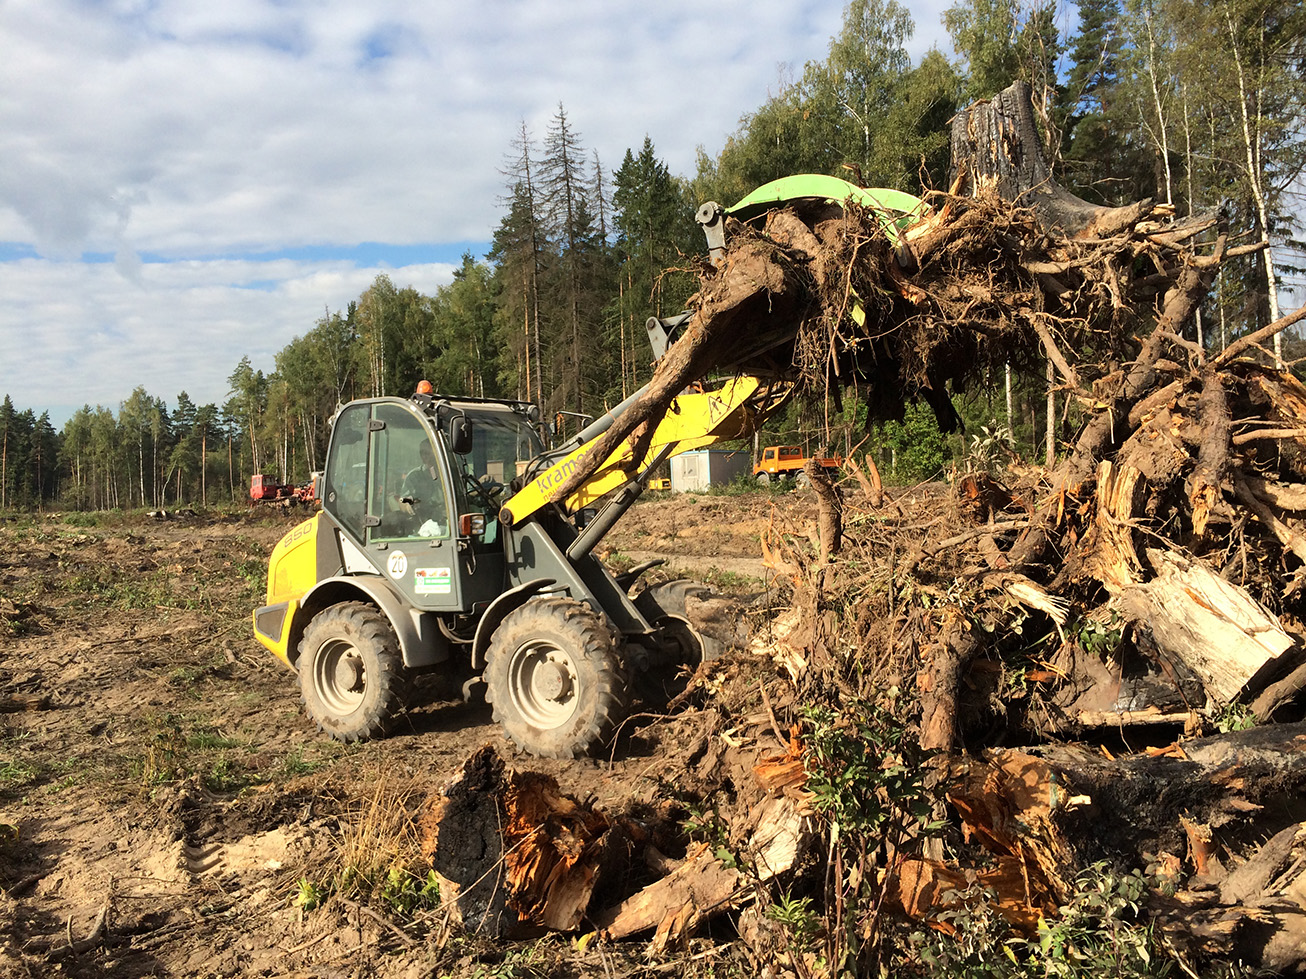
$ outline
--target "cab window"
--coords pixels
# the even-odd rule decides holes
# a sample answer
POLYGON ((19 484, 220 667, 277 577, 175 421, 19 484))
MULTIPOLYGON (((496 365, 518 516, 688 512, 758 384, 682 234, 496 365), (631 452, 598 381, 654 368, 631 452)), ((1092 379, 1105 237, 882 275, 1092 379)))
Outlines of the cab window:
POLYGON ((372 434, 373 483, 371 492, 370 513, 378 519, 370 534, 372 541, 423 538, 445 538, 450 536, 449 489, 438 453, 421 421, 401 405, 383 403, 375 405, 375 418, 381 425, 372 434))
POLYGON ((497 542, 497 516, 499 508, 511 493, 508 487, 512 480, 523 473, 527 463, 543 451, 538 436, 526 418, 516 413, 502 411, 472 410, 467 413, 473 432, 472 448, 466 456, 454 456, 454 466, 463 473, 460 487, 464 497, 464 512, 478 511, 486 515, 486 531, 480 542, 487 545, 497 542))
POLYGON ((331 454, 326 467, 324 479, 324 498, 327 508, 352 535, 361 540, 364 534, 365 519, 367 506, 368 458, 368 427, 371 411, 368 405, 357 405, 343 410, 335 420, 331 444, 331 454))

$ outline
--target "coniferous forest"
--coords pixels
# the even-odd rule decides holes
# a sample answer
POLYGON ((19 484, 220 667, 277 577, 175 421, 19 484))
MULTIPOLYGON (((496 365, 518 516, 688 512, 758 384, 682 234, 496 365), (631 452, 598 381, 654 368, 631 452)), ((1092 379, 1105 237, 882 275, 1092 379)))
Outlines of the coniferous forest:
MULTIPOLYGON (((949 122, 958 110, 1023 78, 1033 89, 1043 148, 1060 183, 1088 201, 1115 205, 1152 197, 1182 215, 1226 208, 1244 241, 1271 245, 1228 262, 1191 327, 1190 340, 1213 352, 1279 318, 1303 265, 1297 221, 1306 155, 1306 8, 1286 0, 1082 0, 1075 6, 1015 4, 1014 0, 960 0, 943 16, 957 59, 932 49, 914 64, 904 48, 915 27, 909 11, 894 0, 852 0, 825 59, 793 70, 761 105, 745 115, 714 158, 700 151, 695 174, 672 174, 647 136, 613 168, 585 145, 583 124, 560 105, 543 133, 521 125, 504 154, 503 210, 487 255, 465 255, 451 282, 428 296, 380 274, 346 309, 328 311, 264 365, 245 358, 231 367, 225 403, 196 405, 184 390, 170 400, 137 386, 118 406, 83 406, 61 430, 5 397, 0 405, 0 509, 154 507, 244 499, 251 473, 270 472, 299 483, 322 464, 331 417, 339 403, 358 397, 407 394, 421 377, 446 394, 529 399, 554 412, 596 415, 635 390, 652 374, 644 321, 678 312, 696 288, 695 264, 706 250, 692 214, 707 199, 731 204, 762 183, 792 173, 815 172, 923 195, 949 186, 949 122)), ((956 402, 972 442, 1000 437, 1026 458, 1043 462, 1050 447, 1047 373, 1024 364, 956 402)), ((877 425, 871 440, 891 478, 928 478, 970 443, 936 432, 929 412, 909 406, 903 419, 877 425)), ((842 445, 864 438, 864 408, 846 398, 840 407, 797 406, 773 426, 774 441, 842 445)), ((1292 365, 1302 342, 1288 334, 1272 355, 1292 365)))

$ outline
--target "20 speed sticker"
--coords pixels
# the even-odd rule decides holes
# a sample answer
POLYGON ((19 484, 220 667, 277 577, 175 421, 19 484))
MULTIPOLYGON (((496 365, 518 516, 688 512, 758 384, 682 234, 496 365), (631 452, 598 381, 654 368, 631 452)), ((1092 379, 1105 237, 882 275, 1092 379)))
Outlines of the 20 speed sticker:
POLYGON ((415 593, 419 595, 448 595, 452 593, 452 571, 448 568, 424 568, 414 570, 414 585, 415 593))
POLYGON ((397 580, 402 578, 406 573, 408 565, 407 558, 404 552, 400 551, 393 551, 389 557, 388 561, 387 570, 391 577, 397 580))

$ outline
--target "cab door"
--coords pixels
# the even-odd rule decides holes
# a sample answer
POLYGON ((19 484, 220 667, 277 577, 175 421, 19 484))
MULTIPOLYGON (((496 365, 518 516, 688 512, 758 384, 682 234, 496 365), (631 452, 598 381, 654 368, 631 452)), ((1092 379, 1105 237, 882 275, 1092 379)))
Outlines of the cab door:
MULTIPOLYGON (((449 469, 442 442, 406 401, 366 401, 347 406, 336 419, 325 475, 324 511, 352 542, 355 554, 361 551, 372 571, 387 576, 415 607, 435 611, 462 611, 462 585, 458 578, 457 543, 452 534, 449 469)), ((346 561, 344 565, 355 573, 362 569, 346 561)))
POLYGON ((374 403, 370 427, 370 477, 366 545, 375 565, 382 570, 417 608, 454 612, 463 608, 462 584, 459 579, 458 548, 452 525, 453 492, 449 484, 450 467, 444 452, 444 444, 406 403, 374 403))

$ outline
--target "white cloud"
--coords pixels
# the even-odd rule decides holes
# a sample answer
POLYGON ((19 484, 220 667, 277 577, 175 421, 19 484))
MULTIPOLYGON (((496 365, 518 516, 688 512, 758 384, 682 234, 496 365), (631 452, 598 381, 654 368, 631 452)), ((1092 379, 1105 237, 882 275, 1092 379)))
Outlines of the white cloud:
MULTIPOLYGON (((345 248, 364 242, 406 245, 488 241, 501 213, 502 165, 522 119, 540 139, 559 105, 609 170, 648 134, 674 172, 692 174, 697 146, 714 154, 741 118, 774 90, 783 66, 823 57, 842 17, 843 0, 797 4, 781 0, 671 0, 655 5, 625 0, 430 2, 319 0, 99 0, 8 0, 0 6, 0 88, 9 93, 0 110, 0 240, 42 257, 0 263, 0 390, 21 406, 51 405, 55 371, 73 370, 94 393, 78 400, 118 402, 138 384, 167 399, 183 388, 205 401, 222 397, 226 374, 243 353, 270 369, 272 352, 312 326, 324 302, 338 309, 365 287, 377 270, 212 260, 314 246, 345 248), (267 290, 245 288, 240 276, 276 283, 267 290), (75 261, 85 252, 114 257, 113 263, 75 261)), ((916 55, 939 36, 939 7, 917 7, 916 55)))
POLYGON ((171 404, 183 389, 198 403, 225 401, 228 393, 226 379, 245 354, 258 368, 271 371, 275 354, 295 336, 308 332, 327 309, 341 310, 384 271, 400 288, 411 286, 427 294, 452 280, 454 265, 413 265, 395 269, 359 268, 349 261, 323 262, 220 260, 140 264, 134 279, 123 276, 113 263, 54 262, 37 258, 0 263, 0 290, 8 299, 0 308, 0 394, 9 394, 19 408, 49 409, 58 423, 83 403, 115 408, 138 385, 171 404))

